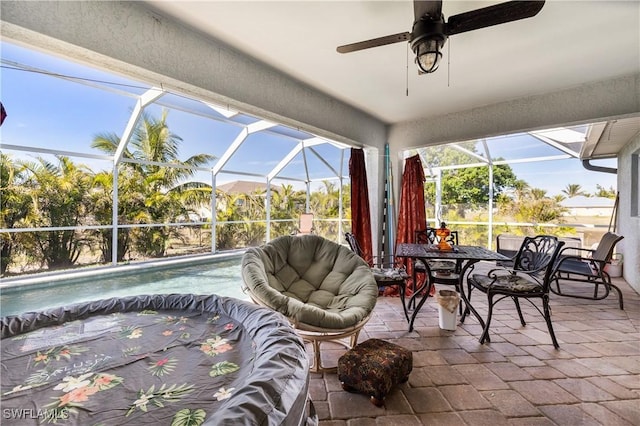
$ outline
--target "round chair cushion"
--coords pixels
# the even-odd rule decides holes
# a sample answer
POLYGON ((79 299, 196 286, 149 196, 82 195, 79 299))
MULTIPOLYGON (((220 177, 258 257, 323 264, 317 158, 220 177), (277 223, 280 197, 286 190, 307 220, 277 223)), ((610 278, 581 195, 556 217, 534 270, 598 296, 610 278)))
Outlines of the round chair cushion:
POLYGON ((493 289, 514 292, 542 292, 542 285, 521 275, 507 275, 489 276, 481 274, 473 274, 470 280, 486 291, 493 289))
POLYGON ((245 285, 254 300, 279 312, 297 322, 317 327, 338 330, 355 326, 367 317, 374 308, 378 294, 378 288, 369 266, 357 255, 345 247, 316 235, 303 235, 301 236, 284 236, 277 238, 262 246, 248 249, 243 257, 242 264, 242 273, 245 285))

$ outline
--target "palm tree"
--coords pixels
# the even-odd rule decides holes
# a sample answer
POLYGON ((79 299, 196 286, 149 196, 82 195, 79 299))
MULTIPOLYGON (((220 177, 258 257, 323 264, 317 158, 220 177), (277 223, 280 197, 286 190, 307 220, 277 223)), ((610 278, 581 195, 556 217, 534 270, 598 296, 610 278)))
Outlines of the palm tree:
POLYGON ((588 197, 589 195, 587 192, 583 191, 581 185, 577 184, 567 184, 567 186, 561 192, 567 195, 568 198, 572 198, 578 196, 584 196, 588 197))
MULTIPOLYGON (((91 170, 83 165, 76 165, 70 158, 63 156, 56 156, 58 163, 54 164, 41 157, 37 158, 35 162, 26 162, 22 163, 25 169, 30 175, 26 183, 31 199, 30 211, 24 222, 31 227, 75 227, 86 224, 86 218, 92 216, 92 206, 89 195, 93 176, 91 170)), ((50 269, 73 266, 78 259, 84 246, 88 246, 89 240, 82 232, 74 230, 62 230, 60 231, 44 231, 31 233, 32 252, 38 253, 50 269)))
MULTIPOLYGON (((183 161, 179 157, 179 149, 182 138, 170 131, 167 122, 168 111, 164 110, 159 119, 144 113, 123 153, 124 162, 120 166, 121 173, 135 178, 131 180, 125 179, 119 187, 119 194, 131 192, 140 194, 144 200, 143 205, 125 202, 119 206, 118 216, 120 223, 158 224, 174 222, 178 217, 186 217, 200 206, 209 204, 211 193, 211 186, 202 183, 186 181, 195 174, 196 168, 202 166, 216 158, 208 154, 196 154, 183 161), (157 163, 174 164, 182 167, 163 166, 157 163), (142 184, 133 191, 127 185, 136 185, 142 184), (137 161, 127 163, 127 159, 137 161)), ((155 257, 163 256, 170 238, 179 236, 175 228, 165 227, 141 227, 134 230, 134 244, 137 251, 144 255, 155 257)), ((111 154, 115 153, 121 140, 115 133, 105 133, 96 135, 91 146, 111 154)), ((119 258, 124 253, 118 253, 119 258)))
MULTIPOLYGON (((144 210, 145 198, 144 179, 136 170, 130 167, 120 167, 118 183, 118 198, 119 222, 134 223, 139 212, 144 210)), ((91 198, 94 209, 94 219, 98 225, 109 225, 112 221, 113 197, 113 172, 99 172, 94 178, 93 185, 94 190, 91 194, 91 198)), ((97 230, 103 263, 110 262, 112 258, 113 244, 111 227, 97 230)), ((132 245, 131 228, 120 228, 118 232, 117 255, 117 261, 121 263, 130 252, 132 245)))
MULTIPOLYGON (((11 158, 7 155, 0 153, 0 190, 2 194, 0 197, 0 228, 13 228, 20 225, 28 215, 31 201, 27 187, 24 185, 27 179, 24 167, 17 163, 13 162, 11 158)), ((18 247, 20 238, 19 234, 11 233, 6 234, 2 234, 0 238, 0 275, 4 275, 10 263, 12 262, 15 250, 18 247)))
POLYGON ((609 189, 604 188, 602 185, 596 184, 596 188, 597 190, 595 194, 595 196, 600 197, 616 199, 617 192, 616 189, 611 186, 609 189))
MULTIPOLYGON (((559 204, 561 198, 547 196, 546 191, 538 188, 529 188, 525 191, 528 193, 528 197, 523 194, 524 199, 514 204, 515 210, 515 216, 518 221, 538 223, 561 223, 562 216, 566 209, 559 204)), ((540 232, 540 230, 525 230, 526 232, 533 233, 540 232)))
MULTIPOLYGON (((142 164, 134 163, 126 163, 133 167, 139 169, 144 176, 154 176, 148 182, 157 188, 172 188, 195 174, 195 168, 205 165, 217 157, 207 154, 196 154, 183 161, 179 159, 179 149, 182 138, 170 131, 167 122, 168 111, 164 110, 159 120, 146 113, 142 114, 142 120, 133 133, 131 140, 123 152, 123 158, 146 162, 142 164), (174 164, 189 167, 185 168, 167 167, 156 164, 148 164, 149 162, 174 164)), ((115 153, 121 139, 114 133, 97 134, 91 146, 111 154, 115 153)))
MULTIPOLYGON (((217 203, 216 220, 219 222, 235 222, 240 221, 242 217, 238 206, 244 201, 240 194, 232 194, 217 190, 217 203)), ((225 223, 218 226, 216 230, 216 246, 221 249, 238 247, 239 237, 241 226, 236 223, 225 223)))
MULTIPOLYGON (((293 185, 285 184, 278 188, 274 189, 271 193, 271 219, 296 219, 304 210, 304 206, 306 202, 306 192, 295 190, 293 185)), ((296 229, 297 222, 293 224, 289 222, 277 222, 272 225, 273 235, 277 236, 289 234, 296 229)))
POLYGON ((245 202, 240 210, 243 222, 244 222, 241 230, 240 237, 245 246, 255 246, 265 242, 266 231, 266 227, 263 221, 265 217, 265 196, 264 191, 259 190, 249 194, 241 194, 245 202))
MULTIPOLYGON (((324 188, 311 194, 311 205, 312 211, 316 213, 319 217, 328 218, 339 218, 339 212, 340 192, 338 186, 327 180, 323 181, 324 188)), ((329 223, 326 225, 316 226, 319 234, 326 235, 337 234, 337 230, 333 224, 329 223)))

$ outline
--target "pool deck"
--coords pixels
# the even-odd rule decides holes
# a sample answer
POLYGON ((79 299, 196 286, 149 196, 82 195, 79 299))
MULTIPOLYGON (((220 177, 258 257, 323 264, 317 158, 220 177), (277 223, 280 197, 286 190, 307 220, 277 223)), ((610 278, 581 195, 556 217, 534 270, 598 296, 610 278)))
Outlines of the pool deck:
MULTIPOLYGON (((360 335, 359 342, 372 338, 382 338, 412 350, 414 366, 408 382, 395 387, 387 397, 385 407, 377 408, 363 395, 344 392, 335 373, 311 374, 310 394, 322 426, 417 425, 640 425, 640 297, 623 279, 612 279, 623 291, 625 310, 619 310, 617 295, 612 293, 602 302, 550 295, 554 329, 560 345, 560 350, 554 350, 542 316, 525 302, 522 306, 527 326, 521 326, 513 304, 508 299, 497 305, 491 327, 491 343, 482 345, 478 341, 481 330, 476 318, 469 318, 453 332, 439 329, 436 299, 430 298, 417 317, 414 331, 408 333, 399 298, 380 297, 371 319, 360 335)), ((336 348, 323 351, 323 364, 336 365, 338 357, 345 352, 336 348)), ((486 298, 481 294, 474 294, 474 306, 486 317, 486 298)))

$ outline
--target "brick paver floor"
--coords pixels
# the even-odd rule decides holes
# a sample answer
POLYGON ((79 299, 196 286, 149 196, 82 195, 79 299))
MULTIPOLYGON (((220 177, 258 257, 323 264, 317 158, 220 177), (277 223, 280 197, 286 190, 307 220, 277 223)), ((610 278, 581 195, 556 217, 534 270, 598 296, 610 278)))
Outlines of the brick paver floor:
MULTIPOLYGON (((438 323, 438 306, 435 299, 430 298, 416 318, 414 331, 409 332, 398 297, 380 297, 371 319, 360 335, 359 342, 372 338, 381 338, 410 349, 413 353, 414 367, 408 382, 395 387, 387 397, 383 408, 374 407, 366 396, 343 391, 335 373, 312 373, 310 381, 310 396, 322 426, 415 425, 640 425, 640 296, 621 279, 613 280, 623 290, 625 310, 619 310, 617 295, 612 293, 606 300, 594 301, 551 295, 553 324, 561 349, 554 349, 542 316, 525 302, 521 302, 527 326, 521 327, 512 301, 504 300, 497 305, 491 327, 491 343, 481 345, 478 341, 481 330, 475 317, 468 318, 453 331, 440 330, 438 323)), ((338 346, 326 345, 322 353, 324 365, 336 365, 338 357, 345 351, 338 346)), ((482 293, 474 293, 473 302, 482 315, 486 316, 486 305, 482 293)))

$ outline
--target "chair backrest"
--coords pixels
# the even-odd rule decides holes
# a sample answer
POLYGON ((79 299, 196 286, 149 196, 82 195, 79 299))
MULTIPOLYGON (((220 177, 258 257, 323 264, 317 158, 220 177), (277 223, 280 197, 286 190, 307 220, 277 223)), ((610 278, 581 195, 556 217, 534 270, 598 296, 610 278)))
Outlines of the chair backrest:
POLYGON ((456 245, 458 245, 458 231, 456 231, 452 230, 446 240, 451 244, 456 245))
POLYGON ((610 261, 613 254, 614 247, 618 242, 624 238, 624 237, 611 232, 606 232, 603 236, 600 241, 597 248, 594 252, 592 256, 594 260, 606 263, 610 261))
POLYGON ((564 245, 564 242, 560 242, 557 237, 549 235, 538 235, 534 237, 525 237, 515 257, 513 269, 525 272, 532 273, 540 272, 550 265, 552 266, 560 246, 564 245))
POLYGON ((369 266, 355 253, 342 245, 316 235, 293 236, 285 235, 274 239, 258 247, 249 247, 243 256, 241 271, 244 283, 251 299, 262 305, 267 306, 296 321, 311 326, 333 329, 342 329, 354 326, 369 314, 375 305, 378 294, 378 286, 369 266))
POLYGON ((313 230, 313 225, 314 213, 303 213, 300 215, 299 222, 298 233, 303 235, 307 234, 311 234, 313 230))
POLYGON ((436 241, 435 229, 430 227, 420 230, 415 231, 414 236, 415 234, 415 244, 434 244, 436 241))
POLYGON ((354 234, 348 232, 346 233, 345 234, 345 238, 351 250, 359 256, 362 257, 363 253, 361 248, 354 234))
MULTIPOLYGON (((512 259, 514 259, 525 238, 526 237, 512 234, 499 234, 496 238, 496 251, 512 259)), ((574 255, 573 253, 567 251, 571 248, 581 249, 582 245, 582 239, 575 237, 559 237, 558 240, 565 242, 563 249, 563 255, 570 254, 574 255)), ((575 254, 575 255, 580 256, 579 252, 575 254)))
MULTIPOLYGON (((436 235, 436 228, 429 227, 423 230, 418 230, 414 232, 415 238, 415 243, 420 244, 438 244, 438 239, 436 235)), ((458 231, 450 231, 450 235, 446 239, 449 244, 458 245, 458 231)))
POLYGON ((508 234, 499 234, 496 238, 496 251, 512 259, 516 256, 522 244, 524 237, 508 234))
POLYGON ((543 292, 549 294, 551 284, 555 271, 557 260, 562 249, 566 242, 558 240, 553 251, 550 256, 547 264, 544 271, 544 275, 542 281, 543 292))

